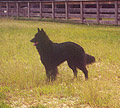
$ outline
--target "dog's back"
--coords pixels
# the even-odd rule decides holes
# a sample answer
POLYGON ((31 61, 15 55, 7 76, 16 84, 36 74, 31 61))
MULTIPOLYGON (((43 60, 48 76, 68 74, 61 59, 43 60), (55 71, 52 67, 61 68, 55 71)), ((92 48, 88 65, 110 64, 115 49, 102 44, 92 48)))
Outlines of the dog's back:
POLYGON ((53 55, 54 55, 52 60, 54 60, 50 62, 55 62, 56 65, 58 65, 65 61, 69 61, 74 62, 79 61, 79 63, 84 61, 83 60, 85 57, 85 53, 82 47, 72 42, 66 42, 62 43, 59 44, 55 43, 53 45, 53 55))

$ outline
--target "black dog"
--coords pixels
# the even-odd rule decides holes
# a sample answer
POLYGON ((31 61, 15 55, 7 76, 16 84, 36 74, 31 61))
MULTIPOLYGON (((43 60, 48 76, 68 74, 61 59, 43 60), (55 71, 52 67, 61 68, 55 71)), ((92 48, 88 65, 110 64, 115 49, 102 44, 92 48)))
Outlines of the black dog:
POLYGON ((73 70, 74 76, 75 77, 77 77, 77 68, 78 68, 83 71, 84 74, 86 79, 88 79, 88 72, 86 68, 86 65, 95 62, 95 58, 93 56, 86 54, 85 53, 84 49, 80 46, 79 45, 72 42, 57 43, 53 43, 49 38, 43 29, 39 30, 39 28, 38 27, 38 32, 36 33, 34 38, 30 41, 33 42, 37 49, 40 55, 41 59, 42 62, 45 67, 47 77, 50 82, 50 78, 52 82, 54 79, 55 81, 56 76, 58 72, 57 67, 59 65, 65 61, 67 61, 69 67, 73 70))

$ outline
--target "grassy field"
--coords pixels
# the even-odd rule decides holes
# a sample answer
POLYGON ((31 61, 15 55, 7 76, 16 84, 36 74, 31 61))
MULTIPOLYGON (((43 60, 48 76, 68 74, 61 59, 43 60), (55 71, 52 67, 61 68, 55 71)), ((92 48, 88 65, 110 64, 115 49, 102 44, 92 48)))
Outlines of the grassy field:
POLYGON ((0 108, 11 108, 9 107, 18 108, 63 108, 120 108, 120 27, 118 26, 88 25, 84 25, 64 23, 53 22, 37 21, 27 21, 4 19, 0 19, 0 108), (89 80, 85 81, 83 73, 79 70, 78 74, 78 78, 73 80, 73 74, 71 69, 69 69, 66 62, 62 64, 58 67, 59 69, 59 75, 57 76, 57 80, 52 83, 46 83, 46 76, 44 68, 40 61, 39 55, 35 47, 30 43, 30 39, 32 39, 37 31, 38 27, 44 29, 50 38, 54 42, 58 42, 58 43, 67 41, 71 41, 76 43, 80 45, 85 49, 86 53, 93 55, 96 59, 96 63, 91 65, 87 66, 89 73, 89 80))

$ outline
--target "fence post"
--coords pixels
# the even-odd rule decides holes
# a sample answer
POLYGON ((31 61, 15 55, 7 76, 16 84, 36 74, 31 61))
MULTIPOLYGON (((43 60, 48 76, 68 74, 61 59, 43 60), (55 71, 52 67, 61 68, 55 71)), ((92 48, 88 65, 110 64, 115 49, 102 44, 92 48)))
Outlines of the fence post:
POLYGON ((7 19, 9 16, 9 4, 10 3, 6 2, 6 11, 7 19))
POLYGON ((55 9, 54 2, 54 1, 52 1, 52 18, 54 21, 55 15, 55 10, 54 7, 55 9))
POLYGON ((116 0, 115 3, 115 24, 118 25, 118 1, 116 0))
POLYGON ((30 17, 30 3, 28 1, 28 20, 30 17))
POLYGON ((83 1, 81 1, 80 4, 80 9, 81 19, 81 23, 84 23, 83 18, 83 1))
POLYGON ((17 20, 19 16, 19 4, 20 3, 16 2, 16 7, 17 11, 16 9, 17 15, 17 20))
POLYGON ((101 23, 100 22, 100 10, 99 1, 97 0, 97 24, 101 23))
POLYGON ((40 19, 42 19, 42 2, 39 3, 40 7, 40 19))
POLYGON ((66 0, 65 5, 65 16, 67 22, 68 19, 68 2, 66 0))

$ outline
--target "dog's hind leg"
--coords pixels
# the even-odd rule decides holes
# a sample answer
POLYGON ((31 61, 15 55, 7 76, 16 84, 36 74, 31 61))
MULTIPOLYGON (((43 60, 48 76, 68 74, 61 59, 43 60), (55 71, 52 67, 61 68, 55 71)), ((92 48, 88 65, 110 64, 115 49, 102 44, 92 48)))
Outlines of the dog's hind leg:
POLYGON ((77 78, 77 70, 75 65, 73 65, 75 64, 70 61, 67 61, 69 67, 73 70, 74 76, 74 78, 77 78))
POLYGON ((81 70, 82 70, 85 76, 86 81, 88 78, 88 72, 87 68, 83 65, 84 66, 76 66, 81 70))
POLYGON ((84 68, 83 66, 82 70, 85 76, 86 81, 88 78, 88 71, 85 66, 84 68))

